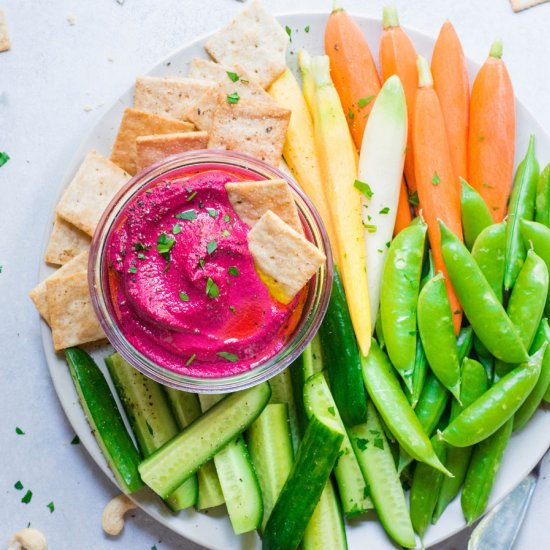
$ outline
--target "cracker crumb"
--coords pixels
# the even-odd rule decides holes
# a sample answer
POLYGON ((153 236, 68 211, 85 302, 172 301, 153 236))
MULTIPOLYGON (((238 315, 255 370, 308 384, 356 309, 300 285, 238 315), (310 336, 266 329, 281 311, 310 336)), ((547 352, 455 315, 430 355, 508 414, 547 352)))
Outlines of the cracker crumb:
POLYGON ((70 26, 74 26, 76 23, 76 16, 73 14, 69 14, 66 19, 70 26))
POLYGON ((91 105, 88 104, 84 106, 83 109, 85 112, 89 112, 93 110, 95 108, 91 105))

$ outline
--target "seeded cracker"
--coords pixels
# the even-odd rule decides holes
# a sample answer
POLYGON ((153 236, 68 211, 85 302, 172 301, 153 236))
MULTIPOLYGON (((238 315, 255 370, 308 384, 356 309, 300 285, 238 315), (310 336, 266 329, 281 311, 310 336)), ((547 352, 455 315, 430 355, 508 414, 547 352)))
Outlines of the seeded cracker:
POLYGON ((8 32, 7 22, 4 11, 0 8, 0 52, 10 50, 11 48, 11 44, 8 32))
POLYGON ((90 151, 84 160, 75 176, 64 193, 61 200, 56 209, 57 214, 91 236, 103 212, 113 197, 129 179, 129 175, 115 164, 94 151, 90 151))
POLYGON ((266 11, 259 1, 255 0, 246 8, 228 25, 213 35, 205 44, 205 49, 218 62, 230 66, 241 65, 250 74, 257 78, 262 87, 266 88, 286 69, 286 49, 289 41, 289 37, 273 16, 266 11))
POLYGON ((82 271, 75 274, 60 277, 46 281, 48 307, 55 351, 59 351, 68 347, 98 341, 106 338, 93 309, 89 292, 87 278, 87 271, 82 271))
POLYGON ((91 242, 90 236, 86 234, 62 218, 56 215, 53 227, 45 254, 45 262, 58 265, 64 265, 83 251, 88 250, 91 242))
POLYGON ((248 245, 256 266, 262 278, 274 296, 280 301, 287 303, 301 290, 324 262, 326 258, 324 254, 304 237, 298 233, 271 211, 267 211, 257 223, 253 226, 248 235, 248 245))
POLYGON ((269 210, 278 216, 297 232, 303 234, 303 229, 299 218, 298 211, 288 184, 283 178, 279 180, 247 181, 227 183, 225 186, 230 203, 241 220, 251 227, 269 210))
POLYGON ((548 0, 510 0, 512 6, 513 12, 518 12, 538 5, 550 1, 548 0))
POLYGON ((137 155, 137 166, 139 170, 158 162, 170 156, 192 150, 205 149, 208 143, 208 132, 183 132, 178 133, 148 136, 141 136, 136 139, 137 155))
POLYGON ((47 296, 47 281, 51 281, 55 279, 83 271, 86 271, 88 266, 88 259, 89 255, 88 251, 84 251, 56 271, 46 279, 38 284, 29 294, 30 297, 38 311, 48 324, 50 324, 50 320, 47 296))
POLYGON ((279 165, 286 132, 290 116, 290 111, 268 103, 251 100, 240 100, 236 103, 229 103, 226 98, 220 97, 215 112, 208 147, 212 149, 224 149, 247 153, 275 166, 279 165))
POLYGON ((171 133, 192 131, 194 128, 191 123, 179 121, 174 119, 152 114, 126 107, 111 154, 111 161, 133 175, 137 172, 136 155, 136 138, 140 136, 167 134, 171 133))
POLYGON ((136 109, 159 115, 176 119, 184 119, 184 115, 189 109, 194 104, 201 98, 208 89, 212 88, 213 83, 208 81, 188 78, 166 78, 143 76, 136 78, 134 105, 136 109))

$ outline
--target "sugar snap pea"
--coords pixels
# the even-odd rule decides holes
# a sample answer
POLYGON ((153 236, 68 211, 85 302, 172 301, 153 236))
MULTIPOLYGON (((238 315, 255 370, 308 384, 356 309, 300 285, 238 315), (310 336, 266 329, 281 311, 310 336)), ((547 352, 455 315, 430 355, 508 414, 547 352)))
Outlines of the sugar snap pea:
POLYGON ((442 439, 453 446, 462 447, 470 446, 480 442, 494 433, 511 418, 532 391, 540 375, 542 359, 546 348, 546 343, 535 354, 528 358, 528 362, 520 365, 503 377, 478 399, 460 413, 445 429, 441 434, 442 439))
POLYGON ((463 178, 459 178, 461 183, 461 214, 464 239, 467 247, 471 250, 479 234, 487 227, 493 224, 492 216, 484 200, 478 192, 466 182, 463 178))
POLYGON ((425 285, 420 293, 418 301, 418 325, 423 347, 429 364, 432 371, 443 385, 454 395, 456 399, 460 400, 460 366, 458 358, 458 352, 453 323, 453 316, 446 289, 444 277, 440 272, 425 285))
POLYGON ((442 255, 454 288, 467 317, 471 324, 474 331, 493 356, 506 362, 513 363, 520 363, 527 360, 527 352, 512 322, 475 261, 462 242, 440 221, 440 225, 442 241, 442 255))
POLYGON ((416 319, 416 312, 421 276, 427 225, 421 221, 402 230, 392 241, 385 264, 381 290, 381 307, 382 325, 386 348, 393 365, 405 382, 407 388, 412 394, 412 378, 416 349, 417 332, 416 319))
POLYGON ((403 449, 412 457, 418 461, 427 463, 443 473, 448 474, 435 453, 430 442, 406 397, 395 375, 394 370, 387 356, 379 347, 373 339, 368 357, 362 357, 362 364, 363 378, 369 396, 388 427, 394 435, 403 449))
POLYGON ((537 188, 536 204, 535 221, 543 224, 548 227, 550 227, 550 162, 542 171, 539 178, 537 188))
POLYGON ((504 280, 504 286, 507 291, 512 288, 523 264, 527 250, 520 234, 520 219, 533 220, 535 213, 535 204, 539 174, 539 166, 535 156, 535 137, 531 135, 526 155, 519 165, 514 179, 508 212, 508 221, 506 231, 506 260, 504 280))

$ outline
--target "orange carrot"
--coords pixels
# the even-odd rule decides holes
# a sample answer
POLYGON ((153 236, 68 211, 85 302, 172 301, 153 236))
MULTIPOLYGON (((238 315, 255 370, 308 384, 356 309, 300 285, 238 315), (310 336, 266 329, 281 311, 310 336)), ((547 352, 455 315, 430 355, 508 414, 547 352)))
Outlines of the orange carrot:
POLYGON ((404 180, 402 180, 400 193, 395 222, 394 229, 394 236, 396 235, 403 229, 409 225, 412 219, 410 203, 409 202, 408 191, 404 180))
POLYGON ((428 63, 423 57, 419 56, 417 61, 419 76, 419 86, 416 98, 413 133, 415 173, 422 213, 428 226, 428 234, 436 270, 444 272, 447 291, 453 313, 454 328, 457 334, 460 328, 462 311, 446 270, 441 253, 441 238, 438 222, 439 218, 458 236, 462 239, 459 183, 455 176, 451 159, 443 115, 437 95, 433 87, 433 82, 428 63))
POLYGON ((325 51, 330 60, 331 76, 341 101, 356 147, 360 149, 368 116, 381 86, 375 63, 367 42, 359 26, 342 8, 336 6, 336 2, 334 8, 327 22, 324 39, 325 43, 325 51))
POLYGON ((417 54, 414 45, 404 30, 400 27, 396 9, 392 6, 386 6, 383 11, 383 21, 384 29, 382 33, 379 48, 380 67, 383 83, 394 74, 398 75, 403 85, 407 104, 408 116, 409 138, 407 144, 407 151, 404 168, 407 185, 412 192, 416 191, 414 164, 414 157, 412 137, 414 106, 418 84, 418 73, 416 65, 417 54))
POLYGON ((468 173, 467 159, 469 114, 469 79, 466 64, 462 47, 453 25, 447 20, 442 27, 434 47, 431 66, 435 90, 439 99, 444 116, 453 167, 456 177, 466 178, 468 173))
POLYGON ((468 182, 483 196, 495 223, 501 222, 506 213, 506 207, 512 184, 514 160, 515 118, 514 93, 508 72, 502 58, 502 42, 496 41, 492 44, 488 58, 478 73, 473 83, 470 110, 470 126, 468 140, 468 182))

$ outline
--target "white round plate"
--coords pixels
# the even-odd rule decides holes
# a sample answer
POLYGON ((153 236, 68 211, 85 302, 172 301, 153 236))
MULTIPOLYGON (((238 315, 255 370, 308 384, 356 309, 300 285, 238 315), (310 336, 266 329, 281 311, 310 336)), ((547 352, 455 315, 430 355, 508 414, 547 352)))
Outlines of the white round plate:
MULTIPOLYGON (((239 537, 234 534, 224 510, 217 510, 206 515, 190 510, 173 515, 151 491, 144 489, 132 496, 145 511, 164 525, 186 538, 212 549, 226 550, 242 548, 261 548, 260 538, 254 533, 239 537)), ((508 448, 491 497, 490 506, 494 505, 514 488, 530 471, 542 457, 550 445, 550 414, 540 409, 526 428, 513 436, 508 448)), ((45 353, 54 386, 66 414, 84 446, 109 478, 114 479, 90 430, 80 405, 63 355, 54 353, 49 327, 43 322, 42 335, 45 353)), ((64 181, 60 182, 59 193, 67 186, 88 150, 95 149, 108 158, 124 108, 133 105, 133 84, 108 111, 81 145, 70 163, 64 181)), ((323 34, 328 14, 310 13, 281 15, 279 19, 283 26, 287 25, 292 31, 292 41, 288 55, 289 67, 296 69, 296 52, 303 46, 312 54, 323 54, 323 34)), ((530 133, 536 134, 539 158, 550 158, 550 141, 534 117, 520 102, 516 102, 517 115, 516 132, 516 165, 524 154, 530 133)), ((377 521, 370 517, 363 521, 355 520, 347 524, 349 549, 373 548, 379 550, 394 547, 377 521)), ((148 74, 158 76, 185 76, 192 57, 207 57, 202 45, 207 37, 203 37, 185 46, 155 66, 148 74)), ((465 527, 459 500, 455 499, 437 524, 429 528, 424 542, 428 546, 444 540, 465 527)), ((354 15, 366 36, 375 58, 378 59, 378 44, 382 26, 380 20, 354 15)), ((434 39, 411 29, 406 29, 419 52, 430 60, 434 39)), ((105 374, 116 397, 102 358, 111 351, 107 346, 92 349, 92 354, 105 374)), ((469 75, 472 82, 479 65, 468 60, 469 75)), ((44 264, 40 274, 42 280, 54 270, 44 264)))

